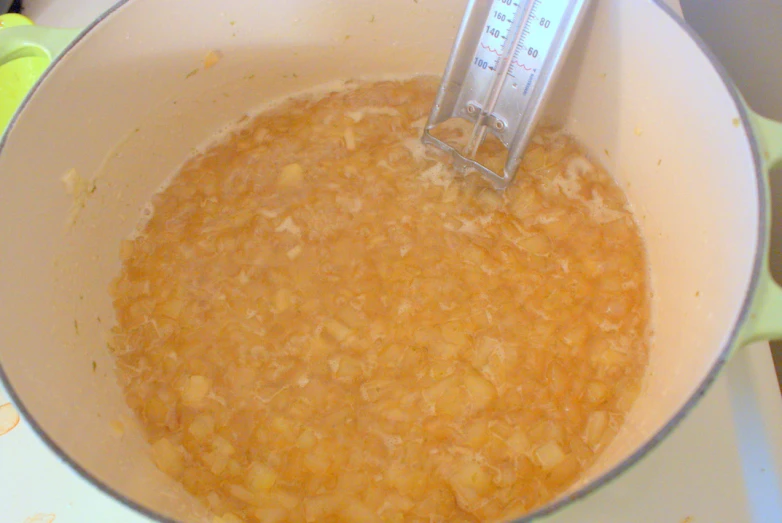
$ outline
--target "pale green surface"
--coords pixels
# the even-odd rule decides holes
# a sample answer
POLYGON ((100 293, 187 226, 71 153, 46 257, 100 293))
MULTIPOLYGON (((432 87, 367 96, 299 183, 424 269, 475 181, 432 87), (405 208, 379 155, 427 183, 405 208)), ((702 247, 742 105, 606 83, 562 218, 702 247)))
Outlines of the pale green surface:
POLYGON ((8 13, 10 14, 0 15, 0 29, 5 28, 14 27, 18 26, 33 25, 33 22, 28 18, 22 15, 14 13, 8 13))
POLYGON ((28 92, 55 57, 74 39, 78 32, 73 30, 35 27, 30 20, 20 15, 10 14, 0 16, 0 131, 4 131, 8 123, 28 92))
MULTIPOLYGON (((782 288, 775 282, 770 273, 768 259, 768 235, 761 248, 761 252, 764 258, 758 285, 748 318, 742 327, 739 339, 741 345, 760 340, 782 339, 782 288)), ((755 133, 759 144, 766 178, 764 196, 769 207, 770 203, 768 184, 768 172, 773 168, 782 166, 782 123, 771 120, 750 112, 755 133)), ((769 215, 766 225, 768 231, 771 227, 771 219, 769 215)))

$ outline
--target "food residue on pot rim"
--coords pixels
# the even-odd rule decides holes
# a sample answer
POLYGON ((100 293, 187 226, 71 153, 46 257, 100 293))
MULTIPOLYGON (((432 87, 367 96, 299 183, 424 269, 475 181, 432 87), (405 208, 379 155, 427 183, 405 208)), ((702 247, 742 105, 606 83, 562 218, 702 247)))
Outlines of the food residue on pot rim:
POLYGON ((25 519, 24 523, 52 523, 56 520, 56 515, 51 513, 47 514, 43 514, 39 513, 29 517, 25 519))
MULTIPOLYGON (((222 51, 216 50, 211 50, 203 57, 202 63, 204 70, 208 70, 214 66, 222 59, 223 55, 222 51)), ((188 79, 194 76, 199 72, 199 68, 195 68, 189 72, 185 75, 185 79, 188 79)))
POLYGON ((14 406, 10 403, 6 403, 0 406, 0 437, 8 433, 16 427, 20 421, 20 417, 14 406))
POLYGON ((87 180, 77 173, 76 168, 71 168, 60 178, 65 186, 66 193, 73 198, 69 216, 69 225, 74 225, 81 211, 86 205, 89 195, 93 194, 97 188, 95 180, 87 180))
POLYGON ((204 56, 203 63, 204 69, 209 69, 218 63, 222 57, 222 53, 217 50, 211 50, 204 56))
POLYGON ((112 430, 112 435, 117 439, 121 439, 124 435, 125 431, 125 427, 122 421, 117 419, 110 422, 110 426, 112 430))

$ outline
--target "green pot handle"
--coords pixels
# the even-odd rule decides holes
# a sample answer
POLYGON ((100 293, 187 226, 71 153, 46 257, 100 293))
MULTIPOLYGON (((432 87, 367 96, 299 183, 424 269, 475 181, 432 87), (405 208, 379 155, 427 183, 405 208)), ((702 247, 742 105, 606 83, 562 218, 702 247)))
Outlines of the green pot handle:
MULTIPOLYGON (((769 243, 766 237, 763 249, 763 264, 748 318, 742 327, 739 338, 740 344, 745 345, 754 341, 782 339, 782 288, 774 280, 770 273, 768 257, 769 243)), ((770 170, 776 167, 782 167, 782 123, 761 116, 750 110, 749 112, 755 134, 757 138, 763 163, 765 177, 767 208, 770 208, 770 195, 768 178, 770 170)), ((766 230, 770 230, 771 224, 771 218, 769 214, 766 225, 766 230)))
POLYGON ((0 135, 5 130, 9 122, 29 91, 50 64, 76 37, 80 31, 71 29, 57 29, 34 26, 28 18, 17 14, 0 15, 0 135))

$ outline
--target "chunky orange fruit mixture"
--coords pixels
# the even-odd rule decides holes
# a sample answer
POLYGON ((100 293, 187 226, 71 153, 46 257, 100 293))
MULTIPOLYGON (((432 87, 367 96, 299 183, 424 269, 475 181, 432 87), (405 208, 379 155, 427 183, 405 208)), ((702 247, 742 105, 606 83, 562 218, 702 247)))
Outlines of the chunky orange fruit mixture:
MULTIPOLYGON (((121 245, 122 268, 112 287, 117 319, 112 346, 127 401, 144 423, 156 464, 212 509, 217 522, 475 522, 506 520, 546 503, 573 483, 614 436, 638 392, 647 361, 649 316, 647 270, 643 243, 622 191, 566 134, 544 130, 536 134, 515 184, 501 194, 474 180, 455 175, 423 150, 418 139, 437 87, 435 78, 367 83, 322 96, 293 98, 267 111, 186 164, 168 186, 153 198, 154 213, 134 238, 121 245)), ((458 138, 460 128, 445 130, 458 138)))

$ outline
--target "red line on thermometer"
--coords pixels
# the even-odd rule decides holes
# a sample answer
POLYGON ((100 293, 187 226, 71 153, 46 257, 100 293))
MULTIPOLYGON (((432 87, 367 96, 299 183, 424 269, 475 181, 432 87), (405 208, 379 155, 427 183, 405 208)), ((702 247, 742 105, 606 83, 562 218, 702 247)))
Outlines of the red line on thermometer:
MULTIPOLYGON (((496 50, 489 46, 481 42, 480 44, 482 48, 483 48, 497 55, 497 56, 501 56, 501 53, 497 50, 496 50)), ((521 67, 527 71, 529 71, 533 70, 532 68, 525 65, 514 59, 512 63, 513 63, 521 67)))
POLYGON ((496 54, 497 56, 501 56, 501 53, 497 50, 496 50, 485 44, 481 42, 481 47, 491 52, 496 54))

